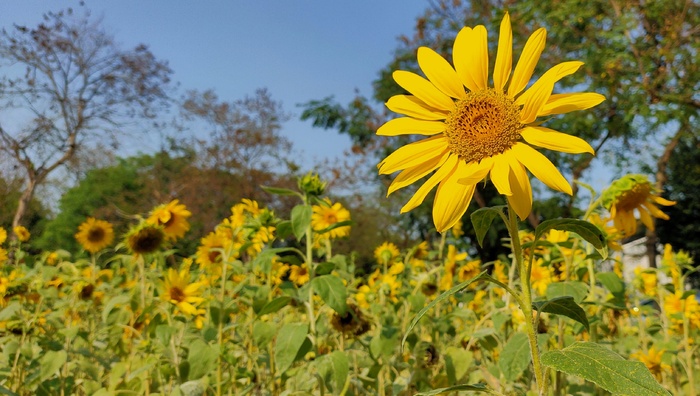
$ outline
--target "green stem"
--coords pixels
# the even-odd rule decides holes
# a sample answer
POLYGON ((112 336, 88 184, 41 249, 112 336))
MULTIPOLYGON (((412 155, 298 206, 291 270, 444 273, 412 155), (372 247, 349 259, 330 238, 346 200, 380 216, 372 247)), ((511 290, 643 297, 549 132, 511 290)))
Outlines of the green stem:
POLYGON ((685 353, 687 374, 688 375, 689 393, 687 394, 695 395, 694 371, 693 368, 694 366, 692 356, 692 348, 690 343, 689 330, 690 324, 689 319, 689 315, 685 314, 685 307, 687 303, 685 299, 682 304, 684 313, 683 318, 683 333, 685 353))
POLYGON ((530 275, 531 263, 525 264, 523 259, 522 248, 518 232, 518 223, 517 216, 509 202, 508 204, 508 221, 506 224, 510 236, 513 255, 520 273, 522 293, 520 299, 516 299, 518 302, 525 318, 525 325, 531 352, 533 367, 539 395, 547 395, 547 384, 545 380, 543 368, 540 359, 540 355, 537 342, 537 335, 533 316, 532 303, 532 294, 530 282, 530 275))
MULTIPOLYGON (((307 312, 309 321, 310 331, 312 337, 312 341, 315 350, 317 346, 315 320, 314 305, 314 300, 313 302, 314 292, 311 283, 314 277, 315 268, 313 266, 313 231, 310 223, 306 228, 305 234, 306 248, 306 253, 305 257, 307 269, 309 276, 309 286, 308 284, 309 291, 307 307, 307 312)), ((306 198, 303 202, 307 205, 309 205, 308 201, 306 198)))

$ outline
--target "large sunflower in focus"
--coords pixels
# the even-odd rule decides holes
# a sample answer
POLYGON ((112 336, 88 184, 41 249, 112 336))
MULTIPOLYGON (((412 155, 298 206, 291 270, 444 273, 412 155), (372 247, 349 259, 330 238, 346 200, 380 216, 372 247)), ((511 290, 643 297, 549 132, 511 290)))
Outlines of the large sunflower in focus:
POLYGON ((385 104, 390 110, 408 116, 391 120, 378 129, 377 135, 390 136, 417 134, 429 137, 399 148, 378 165, 380 174, 390 174, 401 170, 388 189, 388 194, 409 185, 435 171, 400 211, 407 212, 420 205, 429 192, 437 185, 433 213, 434 222, 439 233, 449 229, 463 216, 471 200, 477 183, 489 176, 500 194, 505 195, 518 216, 523 220, 531 212, 532 192, 526 169, 552 189, 571 194, 571 186, 552 163, 531 146, 536 146, 567 153, 594 153, 592 147, 582 139, 539 126, 537 118, 590 108, 602 102, 605 97, 595 93, 552 94, 554 84, 562 78, 575 72, 583 63, 576 61, 564 62, 551 68, 526 90, 545 44, 546 30, 541 27, 530 36, 516 66, 512 69, 512 34, 509 16, 506 12, 501 24, 498 47, 493 74, 493 88, 488 85, 489 60, 486 28, 481 25, 474 28, 465 27, 457 34, 452 51, 454 67, 432 49, 422 46, 417 53, 418 65, 428 79, 407 71, 393 72, 394 81, 413 95, 394 95, 385 104))
POLYGON ((91 253, 95 253, 110 245, 114 238, 113 226, 109 222, 102 220, 98 220, 89 216, 88 219, 79 226, 78 231, 75 235, 76 240, 82 245, 85 250, 91 253))

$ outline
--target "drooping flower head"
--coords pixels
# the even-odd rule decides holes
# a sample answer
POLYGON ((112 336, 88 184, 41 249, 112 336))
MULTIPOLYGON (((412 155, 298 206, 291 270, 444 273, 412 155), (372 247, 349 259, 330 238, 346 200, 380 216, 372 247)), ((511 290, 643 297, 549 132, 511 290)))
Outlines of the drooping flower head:
POLYGON ((170 240, 174 240, 183 237, 190 228, 190 225, 187 219, 192 215, 190 211, 186 209, 185 205, 179 203, 179 200, 175 199, 167 204, 163 204, 158 206, 152 210, 148 219, 147 220, 148 223, 162 226, 167 239, 170 240))
POLYGON ((31 235, 30 234, 26 227, 22 226, 16 226, 18 227, 14 227, 13 232, 20 242, 24 242, 28 241, 31 235))
POLYGON ((78 231, 75 235, 76 240, 82 245, 85 250, 91 253, 96 253, 111 244, 114 238, 114 233, 112 225, 108 222, 103 220, 98 220, 89 216, 88 219, 79 226, 78 231))
POLYGON ((429 137, 399 148, 378 165, 380 174, 391 174, 401 170, 388 189, 389 194, 433 173, 400 211, 407 212, 420 205, 430 191, 437 186, 433 211, 433 219, 438 232, 448 230, 463 216, 472 198, 476 184, 489 176, 500 194, 505 195, 518 216, 523 220, 530 213, 532 205, 532 190, 526 169, 552 189, 571 194, 571 186, 552 163, 531 146, 536 146, 567 153, 594 153, 592 147, 582 139, 539 126, 537 118, 590 108, 602 102, 605 97, 595 93, 580 93, 552 94, 554 84, 562 78, 575 72, 583 63, 575 61, 564 62, 551 68, 526 90, 545 44, 546 31, 541 27, 529 38, 514 69, 512 65, 512 34, 509 16, 506 12, 501 24, 498 47, 493 74, 493 87, 488 84, 489 64, 487 32, 484 26, 464 27, 456 37, 452 54, 454 67, 432 49, 422 46, 417 53, 418 65, 427 78, 405 71, 394 71, 394 80, 412 95, 395 95, 385 103, 390 110, 408 116, 391 120, 378 129, 377 135, 390 136, 415 134, 429 137))
MULTIPOLYGON (((312 208, 313 211, 311 223, 312 228, 316 231, 322 231, 334 226, 338 223, 350 220, 350 212, 345 208, 339 202, 333 203, 326 197, 319 205, 313 205, 312 208)), ((348 236, 350 232, 350 226, 339 226, 324 233, 320 236, 333 239, 336 238, 348 236)))
POLYGON ((146 254, 154 252, 161 248, 165 240, 165 234, 162 227, 158 225, 150 224, 144 221, 129 231, 126 236, 126 244, 130 251, 135 254, 146 254))
POLYGON ((656 204, 667 206, 675 205, 675 201, 670 201, 658 196, 655 188, 645 175, 629 174, 613 182, 602 194, 603 205, 610 213, 616 228, 624 233, 625 237, 633 236, 637 230, 637 225, 634 214, 635 210, 639 213, 641 221, 649 230, 654 230, 654 222, 652 217, 668 220, 668 216, 659 209, 656 204))
POLYGON ((381 264, 389 265, 395 261, 400 256, 400 252, 397 246, 390 242, 385 242, 380 245, 374 250, 374 256, 378 263, 381 264))

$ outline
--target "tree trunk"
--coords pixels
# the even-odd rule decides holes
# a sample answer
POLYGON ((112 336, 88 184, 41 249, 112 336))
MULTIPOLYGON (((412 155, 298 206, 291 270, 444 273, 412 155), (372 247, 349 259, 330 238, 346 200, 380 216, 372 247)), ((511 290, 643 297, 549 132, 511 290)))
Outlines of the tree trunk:
MULTIPOLYGON (((29 178, 25 189, 22 193, 18 202, 18 206, 13 219, 12 225, 13 229, 18 226, 21 225, 21 221, 25 215, 28 209, 30 201, 32 199, 37 185, 36 178, 29 178)), ((13 232, 10 237, 14 240, 16 237, 13 232)))

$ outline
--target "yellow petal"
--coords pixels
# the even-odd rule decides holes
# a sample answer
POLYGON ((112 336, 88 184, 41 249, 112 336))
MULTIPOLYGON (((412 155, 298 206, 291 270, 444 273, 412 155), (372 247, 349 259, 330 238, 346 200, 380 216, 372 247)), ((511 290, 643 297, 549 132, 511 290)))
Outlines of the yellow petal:
POLYGON ((658 196, 652 196, 651 198, 655 203, 666 206, 671 206, 676 204, 676 201, 671 201, 658 196))
POLYGON ((391 184, 388 189, 387 196, 397 190, 412 184, 437 168, 441 166, 446 161, 450 154, 448 150, 442 156, 438 156, 417 166, 403 170, 402 172, 398 174, 391 184))
POLYGON ((595 93, 586 92, 584 93, 578 93, 556 94, 551 95, 549 99, 539 112, 538 116, 543 116, 555 114, 564 114, 569 112, 588 109, 593 107, 601 103, 605 100, 605 96, 595 93))
POLYGON ((433 50, 427 47, 419 47, 417 54, 417 58, 419 66, 428 79, 440 90, 451 97, 460 99, 465 97, 466 93, 455 71, 448 61, 433 50))
POLYGON ((575 154, 582 153, 586 153, 595 154, 594 149, 583 139, 547 128, 527 126, 519 132, 525 141, 533 145, 556 151, 575 154))
POLYGON ((499 92, 502 92, 509 77, 512 69, 512 32, 510 19, 508 11, 506 12, 502 20, 500 27, 499 40, 493 76, 495 89, 499 92))
POLYGON ((433 207, 433 218, 437 231, 441 233, 451 228, 462 218, 470 203, 475 189, 475 185, 465 185, 458 182, 465 169, 466 165, 463 161, 459 161, 457 166, 452 173, 438 186, 433 207))
POLYGON ((441 120, 446 118, 447 114, 445 111, 433 108, 413 96, 407 95, 394 95, 386 102, 386 106, 392 111, 412 117, 425 120, 441 120))
POLYGON ((506 159, 502 158, 504 155, 498 155, 493 157, 493 167, 490 174, 491 176, 491 180, 497 189, 500 194, 508 196, 513 195, 509 183, 509 177, 510 167, 506 159))
POLYGON ((669 220, 669 216, 656 207, 653 203, 647 202, 643 203, 642 202, 642 206, 648 209, 652 216, 666 220, 669 220))
POLYGON ((529 216, 532 208, 532 191, 529 177, 524 167, 511 155, 507 155, 511 164, 509 176, 509 182, 513 194, 507 197, 508 201, 520 219, 523 220, 529 216))
POLYGON ((421 204, 427 195, 434 187, 454 170, 459 160, 456 155, 451 155, 439 169, 420 187, 412 197, 401 209, 400 213, 404 213, 409 211, 421 204))
POLYGON ((480 80, 476 79, 476 74, 480 72, 481 66, 477 69, 474 69, 475 58, 479 55, 475 55, 475 44, 476 38, 473 30, 469 27, 465 27, 458 33, 453 46, 453 62, 457 73, 464 86, 471 91, 477 91, 483 89, 479 82, 480 80))
POLYGON ((520 143, 516 143, 512 148, 514 154, 518 161, 524 165, 532 174, 546 185, 553 189, 572 195, 572 190, 571 186, 554 165, 542 154, 525 144, 520 143))
POLYGON ((648 211, 644 208, 643 207, 639 207, 638 209, 640 214, 640 218, 642 222, 649 230, 654 231, 655 227, 654 226, 654 221, 652 217, 648 211))
POLYGON ((516 99, 516 105, 524 106, 522 118, 534 121, 535 118, 541 114, 541 110, 548 101, 555 83, 562 78, 575 72, 583 63, 579 61, 570 61, 561 63, 551 68, 546 72, 526 91, 522 95, 516 99), (533 110, 536 114, 530 114, 533 110), (526 113, 525 107, 528 109, 526 113))
POLYGON ((461 177, 458 182, 466 185, 475 184, 483 180, 486 176, 491 170, 493 166, 493 157, 488 157, 477 163, 478 162, 474 162, 468 163, 460 175, 461 177))
POLYGON ((443 135, 439 135, 421 140, 401 147, 387 157, 378 165, 380 174, 390 174, 396 171, 417 166, 438 156, 441 156, 447 148, 447 140, 443 135))
POLYGON ((455 106, 454 101, 447 95, 443 93, 438 89, 429 81, 422 77, 414 73, 406 71, 399 70, 392 73, 392 75, 397 84, 428 105, 436 109, 443 110, 448 112, 453 110, 455 106))
POLYGON ((508 88, 508 95, 514 97, 523 90, 528 83, 538 62, 545 45, 546 39, 546 29, 540 28, 531 35, 526 43, 522 53, 515 68, 511 81, 508 88))
POLYGON ((441 121, 434 121, 420 120, 408 117, 402 117, 400 118, 392 119, 378 128, 376 134, 382 136, 395 136, 412 134, 431 136, 445 131, 445 123, 441 121))

